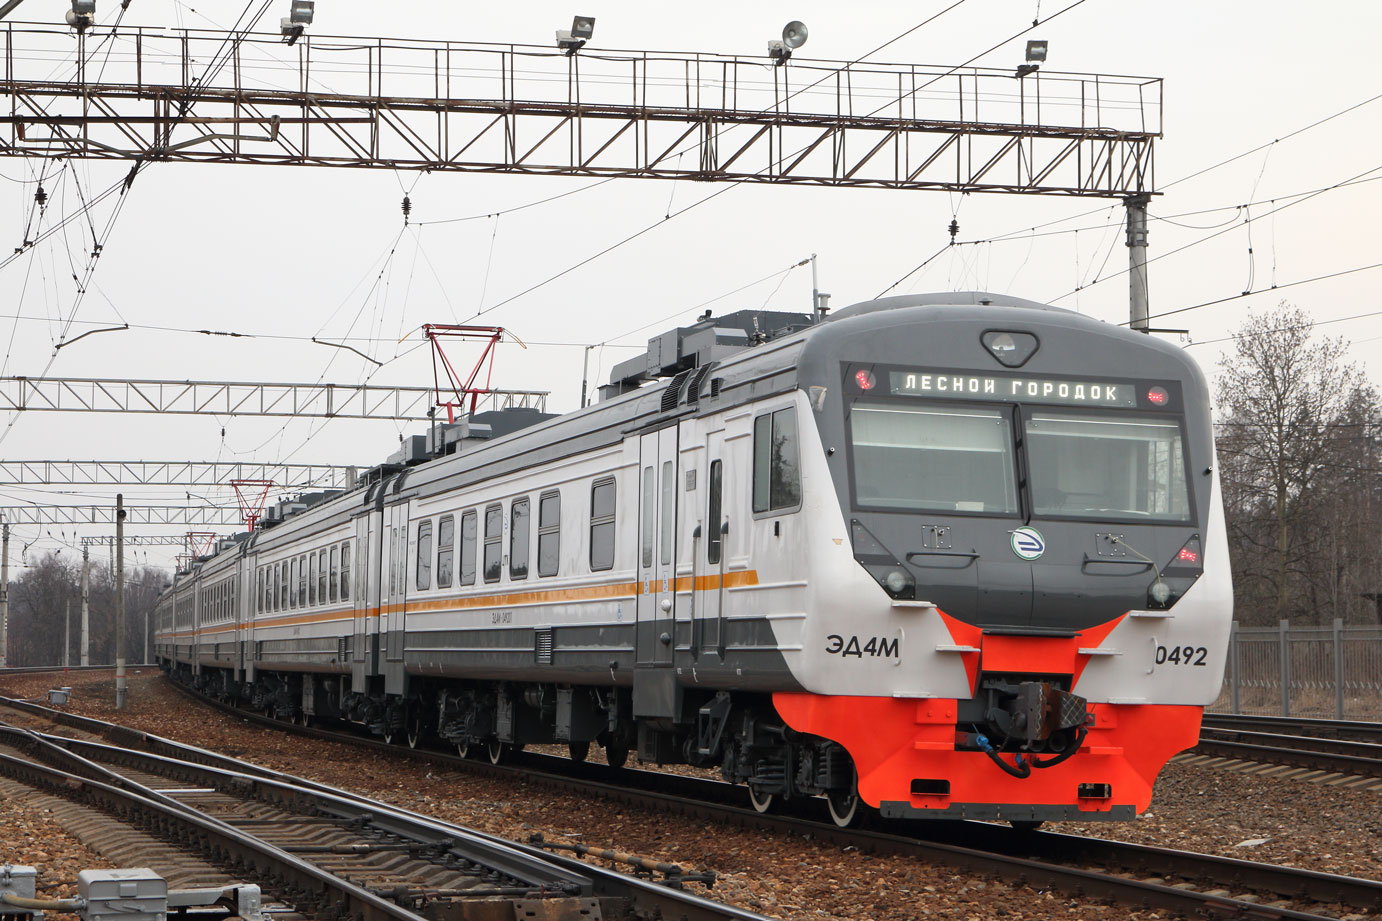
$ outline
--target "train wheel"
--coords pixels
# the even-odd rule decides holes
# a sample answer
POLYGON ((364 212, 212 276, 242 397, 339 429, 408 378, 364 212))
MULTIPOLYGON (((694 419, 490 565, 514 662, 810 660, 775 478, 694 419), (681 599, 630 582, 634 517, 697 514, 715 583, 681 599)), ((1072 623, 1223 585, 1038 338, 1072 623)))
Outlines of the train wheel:
POLYGON ((852 771, 851 779, 847 790, 827 793, 827 801, 830 814, 833 821, 838 827, 845 828, 852 826, 859 820, 861 813, 861 801, 858 793, 857 780, 857 771, 852 771))
POLYGON ((472 744, 470 738, 466 737, 455 743, 456 747, 457 755, 462 758, 469 758, 472 753, 472 744))
POLYGON ((753 808, 756 812, 761 814, 769 812, 773 808, 776 798, 774 794, 757 790, 754 786, 749 785, 748 790, 750 802, 753 808))
POLYGON ((569 749, 570 758, 575 762, 582 762, 586 761, 591 747, 588 740, 583 742, 569 742, 569 749))
POLYGON ((605 752, 607 764, 613 768, 621 768, 626 764, 629 753, 629 748, 624 745, 616 743, 612 743, 605 746, 605 752))
POLYGON ((858 821, 860 814, 860 799, 856 788, 846 792, 827 794, 827 801, 830 814, 833 821, 838 827, 845 828, 852 826, 858 821))
POLYGON ((422 741, 425 734, 425 730, 423 724, 423 719, 420 713, 414 713, 409 715, 406 721, 406 738, 409 749, 416 749, 422 741))
POLYGON ((509 753, 507 745, 495 737, 494 739, 489 740, 487 748, 488 756, 491 764, 498 765, 505 761, 509 753))

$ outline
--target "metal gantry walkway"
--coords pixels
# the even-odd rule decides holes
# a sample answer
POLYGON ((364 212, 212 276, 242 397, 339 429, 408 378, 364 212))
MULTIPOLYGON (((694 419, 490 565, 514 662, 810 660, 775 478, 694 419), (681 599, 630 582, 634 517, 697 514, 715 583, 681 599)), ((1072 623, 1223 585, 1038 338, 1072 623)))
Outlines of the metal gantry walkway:
POLYGON ((166 485, 212 487, 224 486, 234 480, 270 480, 283 489, 341 489, 352 485, 354 471, 366 468, 334 465, 207 461, 136 461, 26 460, 0 459, 0 486, 19 485, 143 486, 148 485, 166 485))
MULTIPOLYGON (((0 377, 0 411, 68 411, 369 419, 411 421, 427 421, 436 394, 432 387, 403 387, 364 384, 282 383, 62 378, 0 377)), ((494 390, 480 397, 480 410, 527 407, 545 411, 547 392, 494 390)))
POLYGON ((630 177, 1126 198, 1154 191, 1153 141, 1161 135, 1162 83, 1156 78, 1000 70, 794 59, 782 67, 760 57, 587 49, 570 56, 550 47, 320 36, 285 46, 277 35, 177 29, 93 27, 81 35, 47 24, 7 23, 0 35, 9 112, 0 118, 0 155, 71 157, 630 177), (226 67, 207 67, 228 46, 226 67))

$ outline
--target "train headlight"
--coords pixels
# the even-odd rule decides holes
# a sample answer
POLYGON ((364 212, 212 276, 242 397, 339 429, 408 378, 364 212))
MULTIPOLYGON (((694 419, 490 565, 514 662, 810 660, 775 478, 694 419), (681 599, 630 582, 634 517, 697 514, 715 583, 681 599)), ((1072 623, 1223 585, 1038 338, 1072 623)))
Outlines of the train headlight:
POLYGON ((884 577, 883 582, 885 588, 892 596, 897 597, 906 591, 914 589, 915 583, 911 574, 899 568, 895 568, 888 571, 884 577))
POLYGON ((1159 605, 1164 605, 1169 599, 1171 595, 1171 589, 1165 582, 1157 581, 1149 590, 1150 597, 1159 605))

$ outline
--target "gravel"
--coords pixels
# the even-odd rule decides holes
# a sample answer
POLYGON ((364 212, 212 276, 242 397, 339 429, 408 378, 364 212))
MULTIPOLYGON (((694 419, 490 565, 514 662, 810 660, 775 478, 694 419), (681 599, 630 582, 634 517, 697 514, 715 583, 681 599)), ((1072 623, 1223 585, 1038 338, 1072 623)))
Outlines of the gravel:
MULTIPOLYGON (((260 728, 185 699, 159 675, 147 672, 129 677, 128 707, 117 713, 113 707, 113 683, 110 673, 68 673, 61 682, 75 688, 71 710, 237 756, 517 841, 539 831, 550 841, 578 841, 680 864, 689 872, 712 870, 720 876, 709 897, 783 919, 849 918, 885 921, 924 918, 1025 920, 1044 919, 1161 919, 1160 912, 1103 905, 993 877, 981 876, 901 857, 877 857, 786 835, 702 826, 693 820, 531 788, 522 781, 486 778, 260 728)), ((1380 783, 1364 789, 1266 777, 1231 769, 1172 763, 1159 778, 1151 811, 1130 824, 1067 823, 1058 830, 1377 879, 1382 877, 1380 783)), ((78 852, 31 817, 14 831, 0 821, 0 861, 40 863, 33 854, 78 852)), ((0 694, 33 698, 57 682, 52 675, 0 677, 0 694)), ((74 878, 69 866, 46 863, 45 876, 74 878)), ((3 820, 13 819, 7 802, 3 820)))

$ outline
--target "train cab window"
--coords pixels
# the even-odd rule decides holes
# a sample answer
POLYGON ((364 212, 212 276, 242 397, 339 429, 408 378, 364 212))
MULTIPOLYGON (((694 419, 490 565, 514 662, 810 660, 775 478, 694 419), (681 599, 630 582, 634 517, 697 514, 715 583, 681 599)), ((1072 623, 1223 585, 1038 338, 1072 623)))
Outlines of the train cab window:
POLYGON ((661 527, 660 554, 661 564, 666 565, 671 563, 675 524, 676 500, 676 485, 673 461, 665 461, 662 466, 661 489, 661 527))
POLYGON ((317 575, 318 581, 317 592, 319 604, 326 604, 328 600, 328 591, 327 587, 328 573, 328 551, 324 548, 319 551, 318 558, 317 575))
POLYGON ((330 570, 329 593, 331 602, 336 602, 338 598, 339 566, 339 550, 338 546, 334 545, 330 549, 330 570))
POLYGON ((432 549, 432 532, 433 526, 431 520, 426 520, 419 523, 417 531, 415 586, 419 590, 426 590, 431 588, 432 549))
POLYGON ((297 568, 297 585, 298 601, 299 605, 304 606, 308 605, 308 596, 307 587, 308 583, 307 566, 307 556, 304 555, 299 558, 297 568))
POLYGON ((448 588, 452 585, 453 565, 453 556, 455 521, 454 516, 448 515, 440 518, 438 525, 436 573, 436 583, 438 588, 448 588))
POLYGON ((801 497, 798 441, 795 408, 789 407, 756 417, 754 424, 753 511, 757 513, 792 509, 799 506, 801 497))
POLYGON ((708 493, 708 506, 706 522, 707 541, 706 546, 707 560, 708 564, 717 564, 721 561, 723 538, 721 531, 723 483, 722 460, 714 460, 710 466, 708 493))
POLYGON ((1013 514, 1018 512, 1011 412, 1003 409, 962 406, 903 406, 860 402, 853 407, 850 419, 856 500, 859 506, 897 510, 923 510, 1013 514))
POLYGON ((502 505, 497 504, 486 507, 485 519, 483 578, 486 583, 498 582, 501 575, 502 551, 503 513, 502 505))
POLYGON ((460 585, 474 585, 476 572, 477 528, 477 513, 474 509, 463 513, 461 521, 460 572, 460 585))
POLYGON ((615 537, 616 481, 612 478, 595 481, 592 486, 591 498, 590 551, 590 567, 592 572, 612 569, 614 563, 615 537))
POLYGON ((642 565, 645 569, 654 565, 654 533, 656 486, 653 466, 646 466, 643 472, 643 481, 641 519, 641 549, 642 565))
POLYGON ((308 555, 309 568, 308 583, 309 597, 308 604, 314 606, 317 604, 317 593, 316 589, 317 581, 317 558, 315 553, 308 555))
POLYGON ((1050 409, 1030 412, 1025 424, 1034 515, 1054 517, 1141 519, 1165 521, 1189 521, 1190 511, 1181 431, 1178 421, 1161 416, 1120 413, 1101 414, 1050 409))
POLYGON ((511 579, 517 580, 526 579, 528 575, 529 562, 531 519, 530 500, 525 497, 513 501, 511 508, 510 555, 509 571, 511 579))
POLYGON ((342 601, 350 601, 351 544, 348 540, 340 545, 341 561, 340 584, 340 597, 342 601))
POLYGON ((263 569, 260 567, 256 569, 255 578, 255 595, 254 604, 256 613, 262 613, 263 605, 263 569))
POLYGON ((557 490, 543 494, 540 498, 539 507, 537 565, 539 577, 557 575, 559 566, 560 522, 560 494, 557 490))

